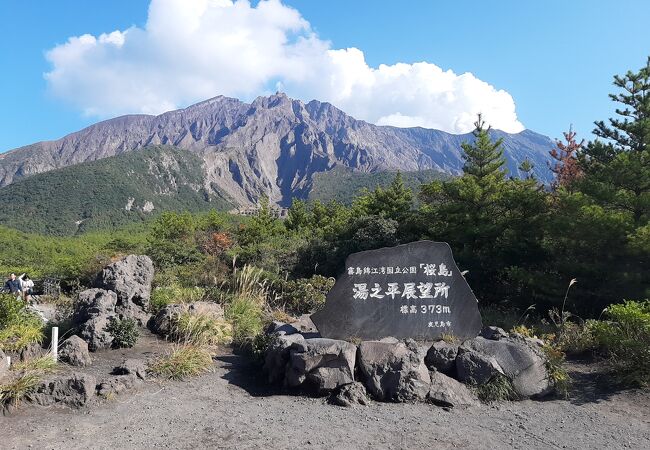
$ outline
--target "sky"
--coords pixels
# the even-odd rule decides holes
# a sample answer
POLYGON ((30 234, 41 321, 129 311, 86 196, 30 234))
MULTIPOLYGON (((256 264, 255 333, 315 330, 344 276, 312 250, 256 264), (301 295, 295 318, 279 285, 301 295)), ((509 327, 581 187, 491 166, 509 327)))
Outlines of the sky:
POLYGON ((329 101, 355 117, 377 124, 400 126, 423 126, 458 133, 470 131, 477 112, 482 112, 490 125, 513 133, 528 128, 554 138, 573 125, 579 136, 590 138, 594 121, 613 116, 615 107, 607 95, 613 91, 612 76, 642 67, 650 51, 650 2, 643 0, 596 1, 484 1, 282 0, 258 1, 204 0, 119 0, 90 2, 82 0, 0 0, 0 152, 41 140, 54 140, 98 121, 128 113, 159 113, 222 94, 247 101, 280 90, 297 99, 329 101))

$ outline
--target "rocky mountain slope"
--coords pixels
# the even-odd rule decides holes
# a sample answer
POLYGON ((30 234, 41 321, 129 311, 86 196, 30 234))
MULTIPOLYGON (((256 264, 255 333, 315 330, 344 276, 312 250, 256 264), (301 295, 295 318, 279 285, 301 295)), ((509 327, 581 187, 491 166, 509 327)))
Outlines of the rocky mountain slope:
MULTIPOLYGON (((35 143, 0 155, 0 186, 6 186, 22 178, 60 168, 117 155, 151 145, 171 145, 190 151, 203 159, 203 185, 206 190, 224 192, 238 204, 253 204, 264 193, 273 201, 286 205, 295 197, 307 197, 313 185, 314 174, 328 171, 335 167, 343 167, 359 172, 436 170, 454 175, 460 173, 463 164, 460 144, 473 138, 472 134, 454 135, 436 130, 377 126, 352 118, 330 104, 314 101, 305 104, 280 93, 267 97, 260 97, 248 104, 235 99, 219 96, 184 109, 168 112, 158 116, 129 115, 101 122, 58 140, 35 143)), ((493 137, 503 137, 509 172, 516 175, 518 164, 526 158, 535 164, 535 175, 545 183, 552 178, 546 163, 553 142, 548 138, 528 130, 512 135, 494 129, 493 137)))

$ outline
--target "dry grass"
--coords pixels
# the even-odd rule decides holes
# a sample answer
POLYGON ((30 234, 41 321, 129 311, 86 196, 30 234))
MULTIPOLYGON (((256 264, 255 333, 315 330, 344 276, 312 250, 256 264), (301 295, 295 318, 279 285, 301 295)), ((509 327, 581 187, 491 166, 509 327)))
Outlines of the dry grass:
POLYGON ((203 347, 210 347, 227 344, 232 341, 233 328, 232 325, 225 321, 216 319, 207 313, 193 314, 186 312, 179 315, 173 319, 172 331, 170 337, 176 341, 185 344, 203 347))
POLYGON ((159 377, 174 380, 183 380, 190 377, 199 375, 208 371, 212 364, 212 358, 210 354, 206 349, 192 345, 178 345, 166 354, 150 362, 148 370, 152 374, 159 377))

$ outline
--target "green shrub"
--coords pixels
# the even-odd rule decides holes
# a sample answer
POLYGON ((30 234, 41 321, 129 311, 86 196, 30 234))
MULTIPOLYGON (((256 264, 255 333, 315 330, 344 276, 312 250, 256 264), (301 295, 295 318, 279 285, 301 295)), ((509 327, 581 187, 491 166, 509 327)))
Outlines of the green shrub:
POLYGON ((508 379, 505 375, 497 374, 491 378, 488 382, 476 386, 477 395, 482 402, 489 403, 499 401, 504 401, 517 400, 519 397, 514 388, 510 379, 508 379))
POLYGON ((587 320, 584 324, 580 323, 566 322, 561 329, 554 335, 550 336, 555 348, 569 355, 580 355, 589 352, 594 351, 598 345, 595 338, 593 331, 597 323, 595 320, 587 320))
POLYGON ((182 380, 188 377, 195 376, 208 371, 212 363, 212 358, 209 352, 203 348, 190 345, 181 345, 175 347, 166 354, 154 360, 149 364, 148 371, 156 376, 174 380, 182 380))
POLYGON ((251 343, 251 354, 253 361, 259 364, 263 364, 266 353, 274 338, 272 335, 264 333, 258 333, 253 339, 251 343))
POLYGON ((312 313, 324 304, 328 293, 336 282, 333 278, 329 278, 319 275, 315 275, 308 279, 301 279, 285 281, 282 285, 282 294, 281 298, 284 308, 291 313, 298 314, 303 314, 312 313))
POLYGON ((205 294, 204 289, 197 287, 183 287, 177 284, 171 284, 173 285, 157 287, 152 291, 150 301, 150 310, 152 314, 156 314, 161 309, 169 304, 190 303, 202 300, 205 294))
POLYGON ((135 345, 139 336, 138 326, 135 320, 129 318, 121 320, 113 317, 105 329, 113 336, 112 346, 115 348, 130 348, 135 345))
POLYGON ((626 384, 640 386, 647 386, 650 382, 650 300, 640 302, 636 301, 627 301, 622 304, 610 305, 606 310, 606 321, 598 321, 593 324, 593 335, 600 348, 605 352, 621 380, 626 384))
POLYGON ((571 379, 568 373, 564 367, 565 359, 565 353, 549 344, 547 344, 542 348, 546 356, 546 368, 549 376, 549 380, 557 394, 566 398, 568 395, 568 391, 571 384, 571 379))
POLYGON ((43 330, 45 325, 40 318, 36 315, 27 310, 25 303, 21 300, 17 299, 12 295, 0 295, 0 349, 7 351, 12 351, 16 352, 21 350, 33 343, 41 343, 44 337, 43 330))
POLYGON ((208 314, 192 314, 185 312, 173 318, 170 338, 178 342, 195 345, 200 347, 227 344, 232 341, 232 325, 225 321, 216 319, 208 314))

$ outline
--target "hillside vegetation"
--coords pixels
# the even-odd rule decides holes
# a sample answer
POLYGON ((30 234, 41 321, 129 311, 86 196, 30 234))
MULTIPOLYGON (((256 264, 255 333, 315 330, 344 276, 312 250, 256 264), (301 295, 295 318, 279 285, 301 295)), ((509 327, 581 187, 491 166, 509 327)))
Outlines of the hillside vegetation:
POLYGON ((73 235, 94 230, 113 229, 135 222, 141 222, 163 210, 198 212, 213 209, 226 209, 232 205, 224 198, 207 192, 203 187, 204 178, 201 159, 190 152, 166 146, 155 146, 92 162, 84 163, 29 177, 0 189, 0 204, 9 206, 0 209, 0 224, 27 232, 57 235, 73 235))
MULTIPOLYGON (((396 172, 388 172, 366 173, 356 172, 343 168, 335 168, 329 171, 318 173, 314 175, 313 187, 308 197, 308 201, 320 201, 326 203, 333 200, 349 205, 353 202, 354 198, 361 194, 364 189, 372 190, 378 187, 387 188, 394 179, 396 172)), ((452 178, 448 174, 432 170, 425 170, 414 172, 402 172, 402 178, 405 186, 414 191, 418 190, 421 184, 437 180, 442 180, 452 178)))

